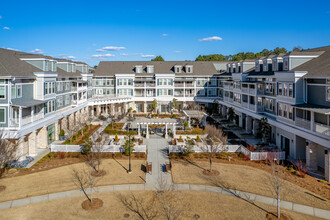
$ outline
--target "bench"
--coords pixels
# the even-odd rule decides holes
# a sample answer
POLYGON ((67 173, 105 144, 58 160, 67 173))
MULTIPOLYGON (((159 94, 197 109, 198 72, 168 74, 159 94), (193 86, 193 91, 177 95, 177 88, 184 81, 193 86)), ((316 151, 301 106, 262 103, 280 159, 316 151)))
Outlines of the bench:
POLYGON ((146 173, 152 173, 152 163, 150 162, 149 164, 147 161, 146 166, 146 173))
POLYGON ((165 162, 165 166, 166 172, 171 172, 171 162, 167 163, 168 162, 165 162))

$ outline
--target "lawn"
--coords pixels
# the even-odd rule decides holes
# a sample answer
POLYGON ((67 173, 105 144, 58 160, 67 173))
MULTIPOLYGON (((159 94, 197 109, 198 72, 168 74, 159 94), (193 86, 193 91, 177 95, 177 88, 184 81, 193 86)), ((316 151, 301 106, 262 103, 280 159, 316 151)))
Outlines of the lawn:
MULTIPOLYGON (((86 165, 83 163, 75 163, 77 164, 68 165, 44 171, 29 174, 15 177, 4 178, 0 180, 0 185, 5 185, 6 187, 5 191, 0 192, 0 202, 11 200, 50 193, 77 189, 72 180, 72 168, 81 168, 86 165)), ((100 185, 123 184, 144 183, 145 178, 145 174, 141 169, 141 165, 145 164, 145 160, 132 160, 132 168, 133 172, 129 174, 125 171, 128 167, 128 160, 106 159, 102 163, 102 167, 107 173, 104 177, 100 177, 96 185, 100 186, 100 185)))
MULTIPOLYGON (((113 122, 109 124, 104 130, 105 133, 112 135, 127 135, 128 132, 124 130, 124 132, 122 129, 124 125, 124 123, 117 123, 113 122)), ((132 131, 133 134, 137 135, 137 131, 132 131)))
MULTIPOLYGON (((209 163, 201 161, 190 162, 183 160, 172 160, 172 174, 174 183, 179 184, 186 184, 217 185, 224 187, 271 197, 273 197, 271 181, 270 180, 271 175, 267 172, 250 166, 241 165, 230 163, 213 163, 213 168, 220 172, 219 176, 213 177, 209 177, 202 174, 203 169, 209 169, 209 163)), ((321 197, 290 182, 286 181, 281 189, 282 191, 281 198, 284 200, 315 207, 330 210, 330 203, 328 200, 320 198, 321 197)), ((328 196, 330 192, 328 185, 324 185, 323 189, 328 196)))
MULTIPOLYGON (((110 192, 108 193, 96 194, 96 197, 103 200, 103 207, 97 210, 90 211, 86 211, 81 208, 81 204, 85 199, 85 197, 77 197, 57 200, 30 205, 29 206, 13 208, 4 210, 0 210, 0 219, 55 219, 129 219, 138 219, 135 215, 124 207, 118 199, 116 193, 110 192)), ((274 212, 276 207, 257 203, 252 204, 237 198, 214 193, 202 192, 179 192, 182 203, 187 204, 181 219, 195 219, 194 216, 199 216, 199 219, 254 219, 252 220, 265 219, 267 211, 274 212)), ((288 215, 293 219, 307 220, 314 219, 320 219, 311 216, 285 210, 282 210, 282 214, 288 215)), ((139 191, 133 193, 139 198, 150 198, 153 192, 143 192, 139 191)), ((158 203, 153 206, 160 213, 162 209, 158 203)), ((127 196, 129 192, 121 192, 122 196, 127 196)), ((156 219, 165 219, 161 216, 157 216, 156 219)))

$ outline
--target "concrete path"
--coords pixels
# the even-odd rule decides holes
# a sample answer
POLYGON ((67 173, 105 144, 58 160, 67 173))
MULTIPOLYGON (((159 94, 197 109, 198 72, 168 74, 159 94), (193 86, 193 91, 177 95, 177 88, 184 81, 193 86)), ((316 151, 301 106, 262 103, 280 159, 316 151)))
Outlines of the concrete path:
POLYGON ((146 139, 144 140, 147 146, 148 151, 147 160, 148 164, 150 161, 152 164, 152 173, 146 175, 146 184, 157 189, 164 187, 165 187, 172 184, 172 178, 170 173, 166 173, 165 170, 165 162, 169 162, 167 148, 168 150, 169 139, 164 139, 156 134, 150 136, 150 139, 146 139), (161 187, 160 183, 162 183, 161 187))
MULTIPOLYGON (((195 191, 206 192, 219 193, 224 195, 233 196, 244 200, 248 202, 256 202, 276 206, 276 199, 245 192, 212 186, 201 185, 183 184, 174 184, 174 190, 183 191, 195 191)), ((72 190, 63 192, 47 194, 39 196, 35 196, 22 199, 9 201, 0 203, 0 210, 5 209, 24 206, 41 202, 52 201, 52 200, 75 197, 83 196, 83 193, 79 190, 72 190)), ((281 208, 284 209, 297 212, 326 219, 330 219, 330 211, 316 208, 308 206, 285 201, 281 201, 281 208)), ((107 192, 132 191, 137 191, 154 190, 154 187, 147 184, 127 184, 123 185, 112 185, 96 187, 96 194, 107 192)))

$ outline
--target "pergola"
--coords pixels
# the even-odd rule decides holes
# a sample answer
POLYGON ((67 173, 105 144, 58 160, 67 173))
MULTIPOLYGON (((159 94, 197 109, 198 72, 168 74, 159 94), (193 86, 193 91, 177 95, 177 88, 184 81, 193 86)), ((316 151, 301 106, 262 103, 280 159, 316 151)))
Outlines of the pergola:
POLYGON ((138 119, 138 121, 135 121, 131 123, 132 126, 136 125, 138 129, 138 134, 140 137, 141 133, 141 127, 142 125, 146 125, 146 137, 148 140, 149 136, 149 125, 165 125, 165 137, 167 140, 168 136, 167 130, 168 126, 173 126, 173 135, 175 135, 177 122, 176 123, 176 119, 165 118, 153 119, 144 118, 142 119, 138 119))
POLYGON ((191 127, 191 118, 195 118, 199 120, 200 122, 201 120, 203 124, 206 124, 206 118, 207 114, 202 111, 194 110, 183 110, 184 113, 186 117, 187 120, 188 118, 188 123, 189 125, 187 126, 191 127))

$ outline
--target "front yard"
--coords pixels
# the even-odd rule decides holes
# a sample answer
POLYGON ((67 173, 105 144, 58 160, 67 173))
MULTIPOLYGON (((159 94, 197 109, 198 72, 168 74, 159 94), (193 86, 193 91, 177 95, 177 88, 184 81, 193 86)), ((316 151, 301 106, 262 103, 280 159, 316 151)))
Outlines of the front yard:
MULTIPOLYGON (((271 176, 267 171, 270 167, 262 163, 258 163, 249 161, 235 160, 213 163, 213 169, 217 170, 220 174, 214 177, 206 176, 202 173, 204 169, 209 169, 209 163, 200 158, 197 160, 171 159, 173 180, 175 184, 186 184, 217 185, 217 186, 249 192, 266 196, 273 197, 273 188, 270 180, 271 176)), ((330 210, 330 186, 325 183, 320 183, 313 178, 308 176, 303 178, 289 174, 285 175, 287 180, 282 187, 282 194, 281 199, 288 201, 330 210), (310 189, 314 189, 312 194, 310 189)))

